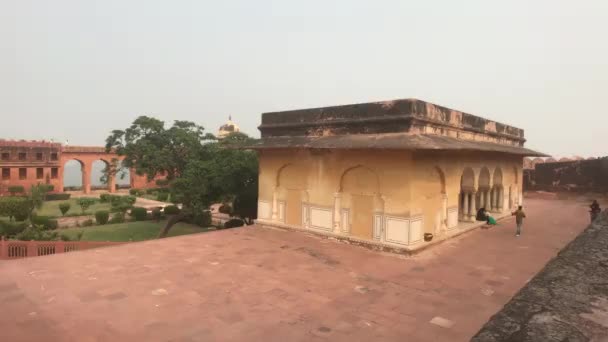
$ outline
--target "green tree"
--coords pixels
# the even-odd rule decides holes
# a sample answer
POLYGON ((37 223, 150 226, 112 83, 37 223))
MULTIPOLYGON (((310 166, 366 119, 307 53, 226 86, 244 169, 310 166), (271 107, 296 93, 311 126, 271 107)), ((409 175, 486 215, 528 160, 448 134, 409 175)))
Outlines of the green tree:
POLYGON ((81 197, 82 198, 78 198, 77 203, 80 207, 82 211, 82 214, 85 214, 86 210, 91 206, 97 202, 97 199, 93 198, 81 197))
MULTIPOLYGON (((245 191, 255 188, 257 193, 257 155, 250 151, 234 149, 248 144, 251 140, 247 135, 240 133, 233 133, 218 143, 211 134, 204 134, 204 128, 188 121, 175 121, 172 127, 166 129, 163 121, 144 116, 136 119, 130 127, 125 130, 115 130, 106 140, 106 148, 114 151, 123 158, 123 166, 134 168, 137 174, 146 174, 149 180, 160 174, 166 175, 171 195, 172 202, 183 204, 180 213, 169 217, 166 226, 159 232, 159 237, 165 237, 173 225, 180 221, 195 217, 206 211, 212 203, 235 198, 245 191)), ((244 200, 252 200, 250 195, 244 200)))
POLYGON ((42 208, 44 202, 46 197, 47 192, 49 192, 50 188, 48 185, 42 184, 32 185, 29 193, 27 197, 29 205, 28 212, 28 217, 31 221, 32 215, 33 217, 34 210, 42 208))

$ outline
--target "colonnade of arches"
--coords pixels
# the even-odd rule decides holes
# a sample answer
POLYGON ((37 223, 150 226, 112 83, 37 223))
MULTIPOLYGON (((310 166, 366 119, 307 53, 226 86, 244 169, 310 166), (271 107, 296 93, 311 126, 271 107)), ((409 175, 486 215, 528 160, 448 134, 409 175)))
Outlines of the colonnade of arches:
POLYGON ((477 176, 471 167, 464 168, 461 178, 459 198, 459 221, 471 222, 475 221, 478 209, 485 208, 487 212, 501 213, 507 209, 512 209, 519 201, 518 173, 517 168, 513 167, 513 182, 506 185, 503 182, 503 173, 502 168, 496 167, 491 174, 488 167, 483 166, 479 171, 477 176), (505 198, 505 187, 508 194, 508 198, 505 198))
MULTIPOLYGON (((482 167, 475 172, 471 166, 463 169, 460 179, 460 191, 456 190, 457 186, 451 187, 454 206, 448 207, 448 186, 445 173, 439 165, 421 171, 426 178, 423 189, 412 189, 415 198, 411 199, 418 210, 415 214, 405 214, 423 219, 423 233, 441 234, 449 228, 454 228, 458 223, 475 221, 477 211, 483 207, 490 213, 500 213, 515 206, 518 202, 519 192, 517 167, 513 167, 513 180, 509 176, 506 183, 503 179, 503 171, 501 167, 490 168, 482 167), (458 204, 456 209, 456 195, 458 204)), ((334 233, 344 233, 362 239, 383 241, 384 237, 380 235, 384 219, 386 196, 381 192, 380 177, 376 171, 363 165, 354 165, 343 170, 340 175, 340 179, 330 183, 338 186, 333 192, 334 206, 327 216, 331 215, 331 227, 325 229, 334 233)), ((308 170, 306 166, 289 163, 282 166, 277 170, 272 202, 271 220, 283 222, 288 225, 309 228, 309 199, 308 170)))
MULTIPOLYGON (((63 176, 62 183, 64 188, 69 187, 80 187, 84 193, 90 193, 93 187, 105 187, 110 192, 115 192, 117 181, 121 184, 129 184, 130 180, 130 172, 124 172, 125 177, 117 177, 116 174, 105 176, 102 182, 103 170, 107 168, 117 167, 105 159, 92 159, 88 160, 79 158, 73 158, 64 161, 62 166, 63 172, 63 176)), ((119 162, 118 168, 121 167, 119 162)))

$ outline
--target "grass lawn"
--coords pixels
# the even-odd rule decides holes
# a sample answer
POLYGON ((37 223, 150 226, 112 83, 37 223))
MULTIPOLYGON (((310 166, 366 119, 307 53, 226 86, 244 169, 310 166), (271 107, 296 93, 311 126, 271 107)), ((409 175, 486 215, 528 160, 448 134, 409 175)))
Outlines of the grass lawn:
MULTIPOLYGON (((62 217, 61 212, 59 208, 59 204, 65 202, 69 202, 71 205, 70 209, 67 214, 80 214, 83 212, 77 202, 77 199, 70 199, 68 200, 46 201, 41 209, 37 210, 37 214, 43 216, 49 216, 62 217)), ((100 203, 99 201, 94 204, 88 208, 85 214, 93 214, 99 210, 110 210, 110 203, 100 203)))
MULTIPOLYGON (((56 231, 62 235, 66 235, 75 239, 80 231, 84 231, 81 241, 114 241, 118 242, 125 241, 142 241, 156 238, 161 228, 165 225, 166 221, 154 222, 156 221, 140 221, 138 222, 128 222, 120 224, 112 224, 80 228, 60 229, 56 231)), ((203 228, 189 224, 180 222, 173 226, 169 232, 169 236, 175 236, 198 233, 209 231, 209 228, 203 228)))

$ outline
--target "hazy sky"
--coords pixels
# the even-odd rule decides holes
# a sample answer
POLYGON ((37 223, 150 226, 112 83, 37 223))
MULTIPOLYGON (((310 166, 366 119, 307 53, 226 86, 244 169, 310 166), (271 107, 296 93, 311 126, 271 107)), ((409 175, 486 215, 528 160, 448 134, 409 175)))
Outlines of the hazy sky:
POLYGON ((70 144, 101 145, 111 129, 126 127, 138 115, 152 115, 167 121, 178 119, 195 121, 213 132, 231 115, 244 131, 257 136, 261 112, 414 97, 523 128, 531 148, 560 156, 577 155, 607 155, 608 113, 604 102, 608 95, 608 1, 515 0, 507 1, 310 0, 305 1, 269 0, 160 1, 108 0, 0 0, 0 137, 11 138, 70 140, 70 144))

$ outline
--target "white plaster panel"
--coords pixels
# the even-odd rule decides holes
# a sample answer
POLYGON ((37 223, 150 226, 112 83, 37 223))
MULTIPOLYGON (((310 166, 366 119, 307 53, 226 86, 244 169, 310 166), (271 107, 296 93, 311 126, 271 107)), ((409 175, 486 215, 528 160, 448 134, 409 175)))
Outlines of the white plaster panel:
POLYGON ((422 217, 417 217, 415 218, 411 218, 410 220, 409 235, 409 244, 413 244, 419 242, 422 238, 423 225, 423 221, 422 217))
POLYGON ((258 201, 258 218, 263 219, 270 219, 272 214, 272 207, 270 202, 264 201, 258 201))
POLYGON ((452 208, 448 208, 447 221, 447 225, 448 229, 450 229, 455 228, 458 224, 458 210, 457 206, 452 208))
POLYGON ((395 217, 387 216, 385 219, 385 237, 386 241, 399 244, 408 244, 409 240, 409 236, 410 224, 408 219, 399 217, 395 217))
POLYGON ((349 210, 347 209, 342 209, 341 212, 341 228, 342 232, 347 233, 350 231, 349 212, 349 210))
POLYGON ((325 230, 332 230, 333 214, 333 210, 324 208, 310 207, 310 223, 312 227, 325 230))

